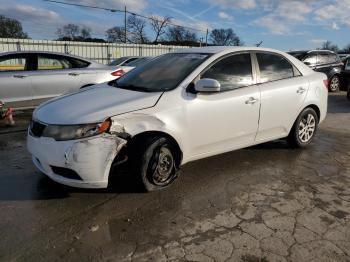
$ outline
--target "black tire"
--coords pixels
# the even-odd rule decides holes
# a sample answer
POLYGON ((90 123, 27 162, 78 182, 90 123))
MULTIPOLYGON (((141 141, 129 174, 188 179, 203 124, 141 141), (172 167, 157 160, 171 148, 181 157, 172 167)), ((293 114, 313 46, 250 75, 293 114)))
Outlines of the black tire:
POLYGON ((329 84, 329 91, 332 92, 339 92, 340 88, 340 77, 337 75, 335 75, 330 79, 329 84))
POLYGON ((133 173, 143 185, 146 191, 153 191, 160 190, 168 186, 177 178, 178 174, 179 159, 177 149, 170 140, 164 137, 154 136, 152 137, 147 137, 133 144, 130 153, 130 167, 133 173))
POLYGON ((291 147, 296 148, 302 148, 308 146, 311 142, 313 138, 317 131, 318 125, 319 120, 317 114, 314 109, 310 108, 305 108, 300 114, 296 120, 291 130, 287 139, 288 142, 291 147), (310 118, 309 118, 308 119, 309 115, 311 115, 310 118), (303 128, 302 125, 306 125, 303 128), (310 124, 308 121, 310 119, 310 124), (314 125, 311 124, 313 123, 314 125), (314 126, 313 128, 311 127, 314 126))

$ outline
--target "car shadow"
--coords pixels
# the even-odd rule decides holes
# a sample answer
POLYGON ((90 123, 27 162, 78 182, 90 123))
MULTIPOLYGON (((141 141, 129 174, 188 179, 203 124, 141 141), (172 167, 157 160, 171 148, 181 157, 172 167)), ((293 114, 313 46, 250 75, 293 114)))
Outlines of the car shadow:
POLYGON ((342 92, 335 94, 331 94, 329 95, 328 106, 328 113, 350 113, 350 102, 347 98, 346 96, 346 92, 342 92))

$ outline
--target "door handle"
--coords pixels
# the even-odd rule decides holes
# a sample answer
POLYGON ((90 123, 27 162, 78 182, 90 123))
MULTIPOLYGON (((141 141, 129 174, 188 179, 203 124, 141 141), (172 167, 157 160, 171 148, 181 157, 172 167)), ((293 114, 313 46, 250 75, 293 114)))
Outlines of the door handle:
POLYGON ((67 75, 74 76, 79 76, 79 73, 70 73, 67 75))
POLYGON ((28 75, 13 75, 14 78, 18 78, 22 79, 28 77, 28 75))
POLYGON ((260 100, 253 97, 250 97, 246 102, 245 100, 245 104, 254 104, 260 100))
POLYGON ((302 94, 307 90, 305 88, 301 87, 299 87, 297 91, 298 94, 302 94))

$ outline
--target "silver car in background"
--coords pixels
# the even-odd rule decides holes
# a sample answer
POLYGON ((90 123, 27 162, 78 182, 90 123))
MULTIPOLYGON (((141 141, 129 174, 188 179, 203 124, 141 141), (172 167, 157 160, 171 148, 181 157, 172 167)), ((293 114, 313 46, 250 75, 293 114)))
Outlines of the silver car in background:
POLYGON ((9 106, 18 109, 32 108, 47 100, 65 93, 78 90, 85 87, 113 80, 119 77, 115 73, 115 69, 96 62, 87 60, 83 58, 66 54, 49 52, 31 51, 24 51, 20 52, 8 52, 0 54, 0 100, 4 102, 9 106))

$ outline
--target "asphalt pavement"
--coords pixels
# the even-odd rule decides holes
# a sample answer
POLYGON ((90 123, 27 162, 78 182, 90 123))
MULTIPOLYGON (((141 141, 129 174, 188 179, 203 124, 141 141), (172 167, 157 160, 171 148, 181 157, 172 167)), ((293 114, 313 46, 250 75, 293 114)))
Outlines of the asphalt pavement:
POLYGON ((29 117, 19 119, 17 129, 0 128, 0 261, 227 261, 297 261, 350 261, 350 101, 346 101, 345 92, 329 96, 329 113, 311 145, 304 150, 292 149, 282 140, 232 152, 186 164, 182 169, 180 178, 170 187, 160 192, 143 193, 127 175, 114 178, 107 190, 87 190, 71 188, 57 184, 36 170, 26 149, 26 128, 29 117))

